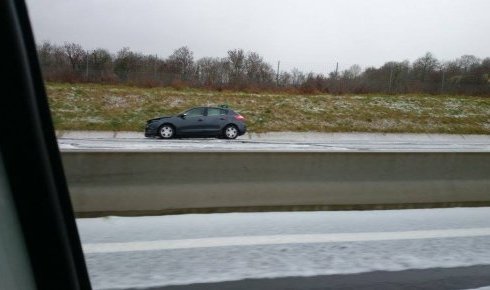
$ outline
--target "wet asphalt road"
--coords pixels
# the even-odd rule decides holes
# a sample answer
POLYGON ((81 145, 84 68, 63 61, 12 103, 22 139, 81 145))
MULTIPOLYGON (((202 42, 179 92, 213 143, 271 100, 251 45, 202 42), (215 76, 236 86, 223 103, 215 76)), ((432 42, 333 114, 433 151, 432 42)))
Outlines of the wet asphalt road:
POLYGON ((379 152, 490 152, 490 135, 454 135, 432 134, 392 134, 360 133, 300 133, 282 132, 258 134, 248 134, 240 137, 235 140, 225 140, 210 138, 202 138, 162 140, 155 138, 144 138, 140 132, 64 132, 58 134, 58 142, 61 150, 68 151, 72 150, 77 151, 103 150, 116 151, 134 150, 157 151, 288 151, 311 151, 334 152, 356 151, 379 152))
POLYGON ((490 207, 472 208, 366 211, 193 214, 168 216, 84 218, 77 220, 89 272, 94 289, 323 289, 469 289, 490 285, 490 207))

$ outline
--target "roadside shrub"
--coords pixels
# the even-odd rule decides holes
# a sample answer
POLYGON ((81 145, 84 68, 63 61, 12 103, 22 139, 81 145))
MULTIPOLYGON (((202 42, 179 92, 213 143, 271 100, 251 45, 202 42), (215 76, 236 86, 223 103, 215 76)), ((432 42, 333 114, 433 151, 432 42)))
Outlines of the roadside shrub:
POLYGON ((179 79, 175 79, 171 82, 170 87, 171 87, 176 90, 182 90, 186 88, 187 88, 187 84, 183 81, 179 79))

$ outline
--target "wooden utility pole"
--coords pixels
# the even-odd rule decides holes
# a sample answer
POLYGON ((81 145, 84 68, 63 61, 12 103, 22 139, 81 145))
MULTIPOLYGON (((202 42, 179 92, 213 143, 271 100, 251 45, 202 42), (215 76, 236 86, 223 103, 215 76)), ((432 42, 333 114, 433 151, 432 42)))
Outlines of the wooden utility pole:
POLYGON ((153 67, 154 71, 154 80, 157 80, 157 66, 158 58, 157 54, 155 54, 154 69, 153 67))
POLYGON ((393 75, 394 67, 394 63, 392 63, 390 71, 389 87, 389 93, 393 92, 392 91, 392 87, 393 75))
POLYGON ((86 79, 88 82, 89 76, 89 51, 87 51, 86 54, 86 79))
POLYGON ((276 80, 276 86, 279 86, 279 73, 280 65, 280 61, 278 61, 277 65, 276 80))
POLYGON ((340 93, 341 91, 341 87, 342 85, 339 77, 338 76, 338 71, 339 63, 337 62, 336 61, 335 77, 335 82, 337 85, 337 93, 340 93))
POLYGON ((443 67, 442 71, 442 75, 441 88, 441 94, 444 90, 445 78, 445 71, 443 67))

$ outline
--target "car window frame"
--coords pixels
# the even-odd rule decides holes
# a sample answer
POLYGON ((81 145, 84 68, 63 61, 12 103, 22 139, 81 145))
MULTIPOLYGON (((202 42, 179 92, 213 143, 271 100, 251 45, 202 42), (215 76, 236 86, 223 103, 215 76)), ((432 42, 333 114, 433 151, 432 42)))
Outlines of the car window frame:
POLYGON ((212 117, 216 117, 224 115, 221 113, 223 109, 219 108, 211 107, 213 108, 207 108, 206 111, 206 116, 212 117), (219 114, 215 115, 209 115, 209 110, 211 109, 218 110, 219 114))
POLYGON ((4 76, 1 81, 5 97, 0 99, 0 129, 2 133, 0 140, 0 150, 3 157, 5 171, 18 218, 37 289, 91 289, 91 286, 67 186, 48 102, 25 1, 6 0, 0 2, 0 16, 2 20, 1 30, 4 50, 9 57, 5 58, 0 69, 4 76))
POLYGON ((206 112, 206 108, 200 107, 196 107, 198 108, 193 108, 186 111, 185 114, 186 118, 189 118, 202 117, 206 116, 207 110, 206 112), (201 109, 202 111, 202 115, 189 115, 189 112, 193 110, 198 110, 196 109, 201 109))

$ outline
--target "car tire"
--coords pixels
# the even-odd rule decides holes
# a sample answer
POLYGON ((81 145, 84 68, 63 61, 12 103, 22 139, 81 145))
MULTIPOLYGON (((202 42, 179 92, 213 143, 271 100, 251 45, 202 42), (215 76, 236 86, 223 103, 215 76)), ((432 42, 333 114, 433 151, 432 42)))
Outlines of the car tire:
POLYGON ((168 124, 163 124, 165 125, 160 126, 158 130, 158 136, 162 139, 170 139, 174 137, 175 135, 175 129, 172 125, 168 124))
POLYGON ((238 128, 234 125, 227 125, 223 130, 223 137, 226 139, 234 139, 238 137, 238 128))

